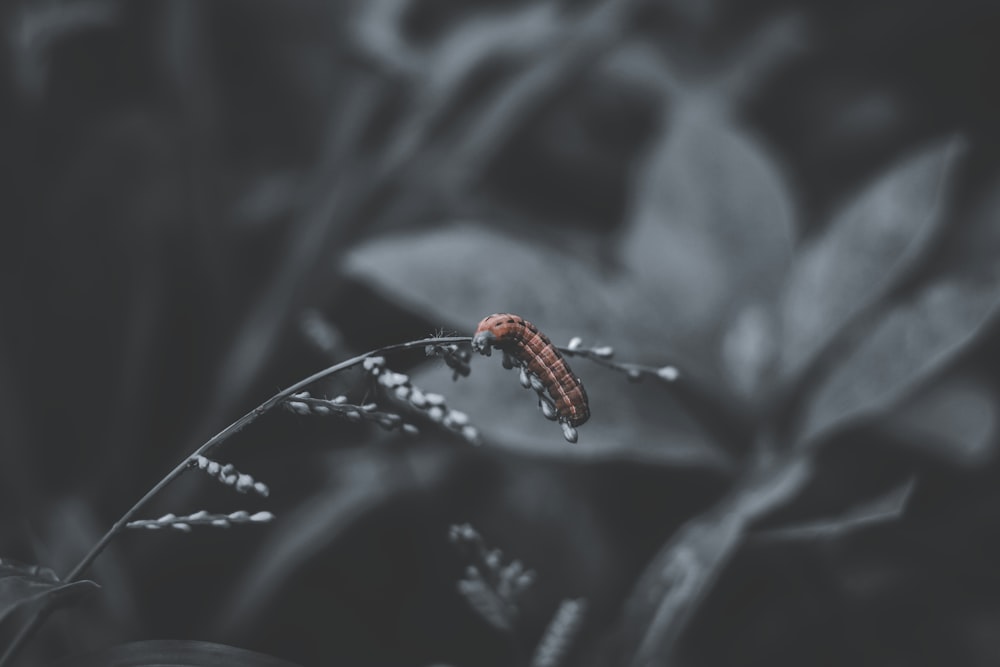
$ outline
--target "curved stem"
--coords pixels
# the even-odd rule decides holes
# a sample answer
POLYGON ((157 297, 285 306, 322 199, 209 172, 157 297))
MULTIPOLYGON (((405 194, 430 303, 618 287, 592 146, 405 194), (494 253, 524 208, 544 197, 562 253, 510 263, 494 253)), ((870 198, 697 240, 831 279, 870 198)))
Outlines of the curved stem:
POLYGON ((190 465, 191 460, 201 455, 205 455, 245 427, 292 395, 319 380, 361 363, 366 358, 390 352, 428 345, 467 342, 471 341, 471 337, 440 337, 407 342, 388 346, 367 352, 324 369, 280 391, 270 398, 232 423, 203 444, 181 462, 152 488, 123 515, 66 577, 65 583, 74 582, 90 565, 116 535, 121 532, 138 511, 163 489, 183 473, 190 465))
MULTIPOLYGON (((280 391, 226 427, 203 444, 179 463, 128 510, 123 514, 69 573, 63 581, 68 584, 77 581, 116 536, 123 532, 129 521, 158 494, 187 470, 195 457, 207 454, 230 437, 288 398, 316 381, 356 365, 367 358, 384 354, 428 345, 462 343, 471 342, 471 336, 437 337, 390 345, 367 352, 319 371, 280 391)), ((46 615, 40 612, 24 625, 0 658, 0 667, 5 667, 39 626, 46 615)))

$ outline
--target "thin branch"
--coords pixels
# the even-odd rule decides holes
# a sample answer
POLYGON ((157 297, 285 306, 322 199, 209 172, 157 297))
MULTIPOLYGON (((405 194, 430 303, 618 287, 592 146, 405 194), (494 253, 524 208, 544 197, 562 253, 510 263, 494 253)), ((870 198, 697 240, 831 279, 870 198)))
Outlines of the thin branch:
POLYGON ((559 346, 559 350, 566 356, 586 359, 596 364, 624 374, 630 381, 638 382, 648 377, 669 387, 673 395, 684 410, 728 453, 738 459, 745 457, 751 450, 751 436, 755 431, 752 414, 719 397, 701 381, 671 365, 657 366, 615 361, 606 354, 598 354, 596 350, 571 345, 559 346))
POLYGON ((128 522, 157 494, 190 467, 190 461, 200 455, 207 455, 230 437, 291 396, 317 381, 358 364, 368 357, 377 356, 390 352, 423 347, 429 344, 440 344, 470 342, 471 337, 445 337, 441 338, 430 338, 391 345, 367 352, 324 369, 282 390, 232 423, 207 441, 181 462, 123 515, 66 577, 66 583, 75 581, 88 567, 114 537, 123 530, 128 522))

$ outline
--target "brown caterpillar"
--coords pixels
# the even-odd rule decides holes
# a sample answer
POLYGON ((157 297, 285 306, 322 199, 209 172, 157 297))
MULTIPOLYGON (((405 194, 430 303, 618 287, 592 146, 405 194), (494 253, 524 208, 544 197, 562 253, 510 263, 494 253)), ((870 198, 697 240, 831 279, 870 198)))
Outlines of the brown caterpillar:
POLYGON ((493 346, 497 347, 518 361, 531 373, 539 378, 552 401, 559 421, 571 427, 579 426, 588 420, 590 415, 587 395, 580 379, 574 375, 563 357, 547 336, 540 332, 536 326, 519 316, 511 314, 493 314, 486 317, 479 323, 472 341, 472 348, 482 354, 489 356, 493 346))

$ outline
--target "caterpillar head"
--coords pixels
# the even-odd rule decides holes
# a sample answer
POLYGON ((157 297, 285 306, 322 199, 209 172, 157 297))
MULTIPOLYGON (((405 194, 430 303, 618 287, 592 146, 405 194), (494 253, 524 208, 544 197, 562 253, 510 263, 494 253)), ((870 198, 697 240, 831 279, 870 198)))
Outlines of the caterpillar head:
POLYGON ((505 324, 506 316, 502 314, 491 314, 483 319, 478 325, 471 344, 472 349, 486 356, 491 356, 493 347, 497 344, 502 334, 500 330, 505 324))

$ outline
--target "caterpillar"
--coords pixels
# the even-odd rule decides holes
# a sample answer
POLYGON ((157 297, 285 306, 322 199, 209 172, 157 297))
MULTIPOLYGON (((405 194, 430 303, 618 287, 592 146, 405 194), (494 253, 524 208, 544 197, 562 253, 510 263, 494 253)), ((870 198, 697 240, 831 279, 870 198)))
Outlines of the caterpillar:
POLYGON ((552 400, 558 421, 570 427, 579 426, 588 420, 590 414, 587 395, 580 378, 576 377, 559 351, 545 334, 541 333, 535 325, 519 316, 511 314, 493 314, 486 317, 479 323, 472 341, 472 348, 484 355, 490 356, 492 347, 497 347, 518 361, 531 373, 539 378, 544 388, 552 400))

